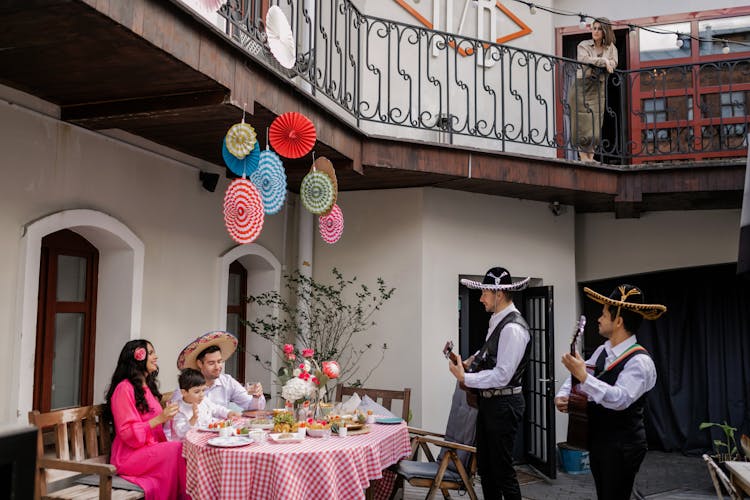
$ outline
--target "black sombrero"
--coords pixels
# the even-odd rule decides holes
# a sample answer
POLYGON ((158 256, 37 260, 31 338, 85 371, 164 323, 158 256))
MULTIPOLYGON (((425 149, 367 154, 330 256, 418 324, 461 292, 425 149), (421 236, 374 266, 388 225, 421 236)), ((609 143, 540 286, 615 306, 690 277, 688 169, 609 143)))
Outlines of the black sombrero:
POLYGON ((648 320, 653 320, 658 318, 667 310, 666 306, 659 304, 646 304, 642 303, 643 295, 640 289, 631 285, 623 284, 615 288, 609 297, 607 297, 594 291, 587 287, 583 289, 585 294, 594 301, 604 305, 608 305, 618 307, 618 316, 619 314, 619 309, 625 309, 639 314, 648 320))
POLYGON ((511 291, 520 290, 526 287, 530 281, 529 277, 514 283, 511 278, 510 274, 505 268, 499 267, 494 267, 487 271, 481 283, 477 281, 466 279, 461 279, 460 283, 471 289, 494 290, 502 290, 511 291))

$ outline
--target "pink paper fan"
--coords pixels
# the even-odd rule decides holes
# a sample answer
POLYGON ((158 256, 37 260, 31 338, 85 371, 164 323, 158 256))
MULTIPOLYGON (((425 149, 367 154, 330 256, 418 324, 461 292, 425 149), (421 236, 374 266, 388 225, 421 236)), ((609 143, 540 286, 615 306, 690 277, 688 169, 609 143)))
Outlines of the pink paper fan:
POLYGON ((307 154, 313 147, 316 141, 316 131, 312 122, 305 116, 297 112, 289 112, 281 115, 274 120, 269 129, 269 140, 274 150, 279 154, 287 158, 299 158, 307 154))
POLYGON ((256 239, 262 230, 264 222, 264 211, 261 197, 255 186, 248 179, 241 178, 233 181, 227 189, 224 201, 224 218, 226 227, 233 240, 241 244, 250 243, 256 239))
POLYGON ((338 205, 334 205, 333 208, 328 215, 322 216, 319 217, 319 231, 321 236, 326 243, 332 244, 337 242, 343 234, 344 222, 343 214, 338 205))

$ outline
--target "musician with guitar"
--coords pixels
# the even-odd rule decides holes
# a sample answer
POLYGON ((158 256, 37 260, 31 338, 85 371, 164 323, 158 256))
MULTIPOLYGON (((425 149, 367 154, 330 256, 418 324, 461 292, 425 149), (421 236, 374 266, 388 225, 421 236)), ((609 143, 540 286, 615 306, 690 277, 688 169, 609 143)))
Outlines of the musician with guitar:
POLYGON ((576 391, 587 399, 586 415, 588 422, 587 437, 591 471, 595 481, 597 496, 600 500, 630 500, 636 474, 645 456, 647 447, 643 413, 646 393, 654 387, 656 380, 656 369, 649 353, 637 343, 635 334, 644 319, 654 320, 666 312, 666 307, 658 304, 644 304, 641 290, 631 285, 620 285, 607 297, 585 287, 583 292, 593 300, 603 305, 602 313, 598 320, 599 333, 608 340, 596 349, 591 358, 585 362, 578 352, 563 354, 562 363, 571 374, 556 395, 555 404, 560 412, 572 412, 571 378, 579 383, 576 391))
POLYGON ((527 323, 513 304, 511 292, 522 289, 528 284, 529 278, 514 283, 508 271, 500 267, 494 267, 487 272, 481 283, 463 278, 460 283, 470 288, 482 290, 481 301, 487 312, 492 313, 486 338, 485 345, 466 363, 472 368, 469 372, 459 356, 450 353, 449 369, 462 386, 478 394, 477 441, 477 455, 483 493, 485 499, 521 500, 520 489, 513 464, 512 452, 516 433, 524 414, 525 404, 522 388, 523 377, 529 358, 531 344, 527 323))

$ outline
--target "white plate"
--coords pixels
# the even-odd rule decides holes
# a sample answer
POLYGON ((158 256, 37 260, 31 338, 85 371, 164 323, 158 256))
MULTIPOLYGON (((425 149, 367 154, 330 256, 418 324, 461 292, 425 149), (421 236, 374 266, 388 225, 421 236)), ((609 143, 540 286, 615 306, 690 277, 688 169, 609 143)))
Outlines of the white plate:
POLYGON ((270 433, 269 438, 272 442, 277 443, 294 443, 301 442, 305 437, 299 437, 297 433, 270 433), (283 434, 291 434, 291 437, 279 437, 283 434))
POLYGON ((246 436, 232 436, 230 437, 216 437, 209 439, 207 443, 210 445, 218 447, 236 447, 245 446, 253 443, 253 439, 246 436))
POLYGON ((199 430, 198 431, 206 432, 210 432, 217 433, 218 435, 220 429, 218 428, 210 428, 203 426, 196 426, 195 429, 199 430))

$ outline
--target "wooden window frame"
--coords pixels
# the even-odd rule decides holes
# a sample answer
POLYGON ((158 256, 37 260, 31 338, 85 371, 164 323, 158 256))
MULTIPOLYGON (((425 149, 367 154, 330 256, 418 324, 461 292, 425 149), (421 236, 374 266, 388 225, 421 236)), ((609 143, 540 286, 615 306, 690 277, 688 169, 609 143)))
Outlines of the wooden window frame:
POLYGON ((229 267, 229 274, 236 274, 240 275, 240 296, 239 305, 230 305, 227 300, 227 315, 232 314, 236 314, 239 316, 238 329, 235 333, 238 339, 238 347, 235 355, 238 356, 237 361, 237 380, 244 381, 245 377, 246 368, 245 364, 246 360, 246 328, 243 322, 247 320, 247 293, 248 273, 246 268, 237 261, 233 261, 229 267))
POLYGON ((80 383, 80 406, 87 406, 93 403, 95 356, 96 316, 99 254, 97 249, 83 237, 69 230, 65 229, 46 236, 42 239, 37 317, 37 329, 34 374, 33 408, 43 412, 51 411, 52 374, 55 339, 55 314, 60 313, 84 313, 80 383), (59 255, 78 256, 86 259, 86 277, 85 298, 83 302, 57 301, 57 259, 59 255))

